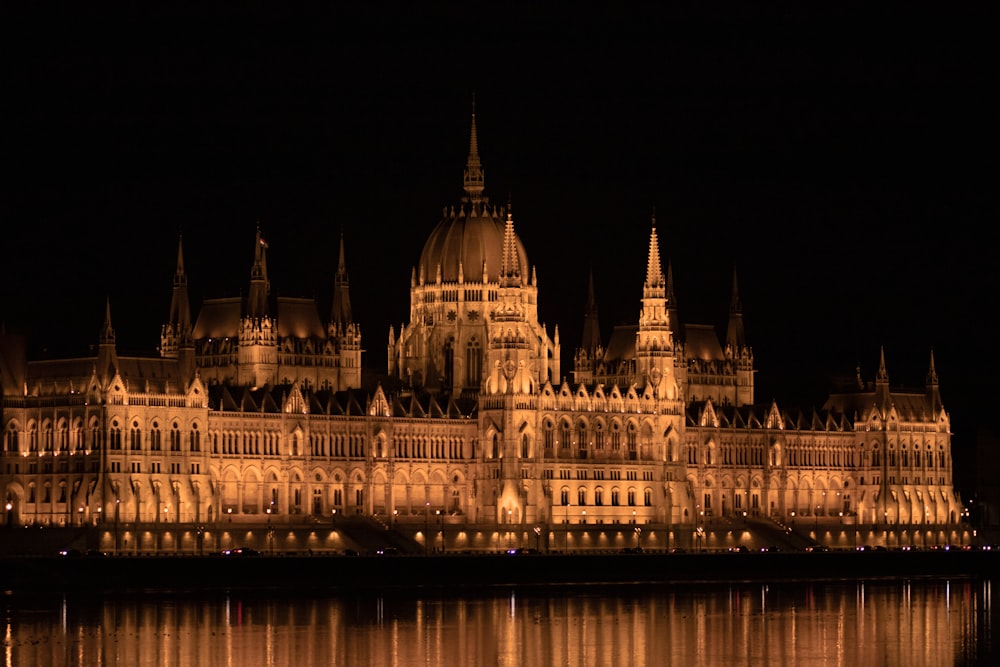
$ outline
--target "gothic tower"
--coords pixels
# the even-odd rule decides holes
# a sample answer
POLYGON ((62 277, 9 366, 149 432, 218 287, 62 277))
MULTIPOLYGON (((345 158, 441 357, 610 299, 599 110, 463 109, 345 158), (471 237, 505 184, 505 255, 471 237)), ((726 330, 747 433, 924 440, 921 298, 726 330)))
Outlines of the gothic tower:
POLYGON ((195 371, 195 353, 192 321, 187 278, 185 270, 182 238, 179 237, 176 269, 173 279, 173 288, 168 319, 161 329, 160 355, 165 358, 178 359, 180 378, 185 385, 193 379, 195 371))
POLYGON ((348 275, 346 264, 343 233, 340 235, 337 269, 334 279, 334 290, 330 321, 327 328, 327 334, 334 347, 338 372, 338 377, 335 386, 339 390, 361 387, 361 338, 360 327, 353 319, 350 300, 348 275))
POLYGON ((256 233, 254 259, 251 269, 250 287, 245 310, 240 324, 238 346, 239 361, 237 383, 253 386, 262 386, 271 382, 277 373, 277 322, 269 313, 269 303, 270 284, 268 278, 266 253, 268 246, 258 225, 256 233))
POLYGON ((649 245, 646 278, 643 285, 642 305, 636 337, 636 382, 641 386, 651 386, 657 398, 666 399, 681 398, 674 370, 674 344, 667 304, 666 283, 662 269, 656 230, 656 220, 653 216, 649 245))

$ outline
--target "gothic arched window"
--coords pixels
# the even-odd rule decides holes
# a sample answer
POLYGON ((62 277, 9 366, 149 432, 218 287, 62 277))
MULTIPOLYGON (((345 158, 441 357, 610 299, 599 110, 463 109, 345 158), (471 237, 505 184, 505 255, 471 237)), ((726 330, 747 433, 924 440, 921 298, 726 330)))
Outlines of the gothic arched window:
POLYGON ((443 373, 443 387, 450 390, 453 386, 454 380, 454 338, 449 338, 446 342, 443 349, 444 364, 443 373))
POLYGON ((482 371, 483 357, 481 345, 476 338, 472 338, 467 344, 466 353, 466 386, 472 388, 476 388, 480 386, 482 379, 482 371))

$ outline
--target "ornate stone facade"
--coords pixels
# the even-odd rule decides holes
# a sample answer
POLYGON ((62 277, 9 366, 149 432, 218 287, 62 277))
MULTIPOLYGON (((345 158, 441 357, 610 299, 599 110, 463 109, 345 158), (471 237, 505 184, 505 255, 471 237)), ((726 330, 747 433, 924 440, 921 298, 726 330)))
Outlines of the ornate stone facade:
POLYGON ((95 356, 55 361, 28 361, 16 336, 4 336, 1 488, 7 501, 7 525, 198 526, 198 531, 223 524, 308 526, 348 514, 372 517, 387 524, 427 524, 429 516, 467 529, 503 525, 551 537, 556 526, 620 532, 622 524, 668 535, 699 533, 704 525, 736 520, 784 530, 811 523, 816 538, 822 526, 915 526, 949 536, 962 520, 963 506, 953 486, 950 422, 941 400, 932 354, 925 387, 918 390, 890 388, 884 354, 873 384, 862 381, 810 411, 754 402, 754 359, 744 331, 738 284, 734 275, 725 337, 709 326, 681 323, 670 266, 664 274, 655 218, 648 239, 648 258, 636 325, 617 327, 607 343, 601 341, 592 281, 583 337, 574 355, 573 382, 560 381, 560 336, 538 322, 539 285, 509 209, 488 204, 474 117, 462 199, 431 232, 411 278, 409 323, 389 332, 386 373, 370 387, 362 377, 360 325, 352 319, 343 238, 336 261, 331 317, 323 320, 313 299, 270 298, 266 242, 257 230, 247 298, 206 300, 193 320, 181 245, 168 317, 162 328, 159 357, 118 356, 109 304, 95 356))

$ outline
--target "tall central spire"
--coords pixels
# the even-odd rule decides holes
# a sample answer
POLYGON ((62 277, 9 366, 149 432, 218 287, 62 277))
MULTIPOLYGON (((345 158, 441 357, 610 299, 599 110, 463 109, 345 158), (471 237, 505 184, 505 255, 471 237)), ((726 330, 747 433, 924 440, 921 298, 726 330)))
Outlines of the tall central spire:
POLYGON ((473 94, 470 142, 470 149, 464 173, 464 187, 468 200, 474 203, 478 203, 484 200, 483 194, 484 190, 484 173, 480 161, 478 150, 478 144, 475 109, 475 98, 473 94))
POLYGON ((656 231, 656 219, 654 213, 652 217, 652 226, 648 253, 647 274, 644 286, 644 297, 649 298, 666 298, 664 277, 663 275, 656 231))

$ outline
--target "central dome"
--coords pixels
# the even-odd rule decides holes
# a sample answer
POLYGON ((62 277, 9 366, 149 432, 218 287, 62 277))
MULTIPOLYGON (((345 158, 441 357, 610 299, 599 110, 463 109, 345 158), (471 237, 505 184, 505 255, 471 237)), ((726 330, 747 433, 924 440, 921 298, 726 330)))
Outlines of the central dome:
MULTIPOLYGON (((494 209, 490 212, 484 202, 473 202, 446 213, 427 239, 421 254, 418 270, 428 284, 436 282, 439 268, 442 282, 458 282, 460 269, 465 282, 483 282, 484 262, 487 282, 499 282, 502 261, 505 218, 494 209)), ((526 283, 529 275, 527 255, 522 243, 515 233, 516 249, 522 283, 526 283)))

